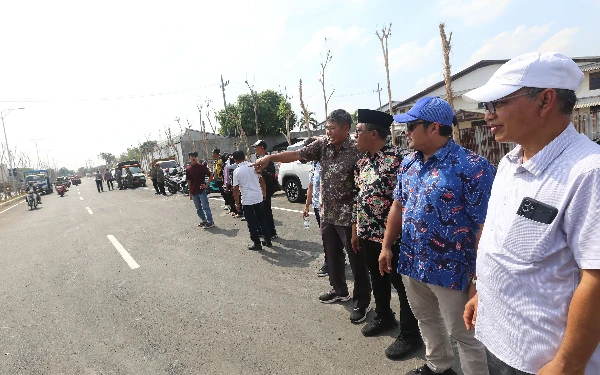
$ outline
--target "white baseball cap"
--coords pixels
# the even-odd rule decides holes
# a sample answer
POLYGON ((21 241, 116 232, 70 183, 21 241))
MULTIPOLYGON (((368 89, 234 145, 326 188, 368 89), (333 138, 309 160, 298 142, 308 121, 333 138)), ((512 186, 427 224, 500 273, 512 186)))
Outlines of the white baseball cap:
POLYGON ((573 60, 562 54, 554 52, 541 53, 537 52, 531 52, 516 57, 503 64, 494 74, 485 85, 464 94, 463 98, 468 101, 475 102, 486 102, 498 100, 524 87, 566 89, 574 91, 578 90, 584 78, 584 74, 573 60))

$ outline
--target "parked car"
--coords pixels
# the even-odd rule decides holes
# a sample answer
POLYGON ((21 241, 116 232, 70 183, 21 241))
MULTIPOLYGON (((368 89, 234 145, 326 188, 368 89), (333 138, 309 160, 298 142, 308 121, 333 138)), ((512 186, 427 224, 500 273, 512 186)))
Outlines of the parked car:
MULTIPOLYGON (((309 181, 309 174, 312 167, 312 163, 304 163, 300 161, 294 161, 296 162, 284 163, 278 163, 276 167, 277 169, 277 176, 279 184, 282 186, 288 200, 293 203, 304 202, 309 181)), ((287 147, 287 151, 291 151, 299 149, 304 146, 305 139, 287 147)))

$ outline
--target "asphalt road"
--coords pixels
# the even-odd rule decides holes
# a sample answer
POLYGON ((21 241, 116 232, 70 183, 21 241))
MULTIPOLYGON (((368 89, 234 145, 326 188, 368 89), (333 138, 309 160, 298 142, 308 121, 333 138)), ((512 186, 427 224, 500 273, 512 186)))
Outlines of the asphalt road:
MULTIPOLYGON (((327 305, 319 303, 317 295, 330 289, 328 278, 318 278, 315 274, 323 259, 320 237, 313 219, 311 229, 304 229, 300 212, 303 205, 289 203, 280 193, 273 200, 274 214, 280 237, 274 241, 274 247, 258 252, 244 250, 249 241, 246 223, 225 214, 218 199, 210 200, 217 227, 206 230, 196 227, 198 220, 192 202, 184 195, 155 196, 152 188, 97 193, 93 181, 85 179, 79 187, 72 186, 63 199, 55 194, 44 197, 39 210, 29 211, 25 203, 0 210, 0 251, 2 262, 0 277, 0 374, 368 374, 401 374, 422 364, 424 351, 405 361, 389 361, 383 351, 397 337, 398 331, 373 338, 364 338, 360 332, 361 325, 349 323, 350 303, 327 305), (122 245, 123 255, 115 248, 122 245)), ((393 308, 399 312, 398 300, 393 297, 393 308)))

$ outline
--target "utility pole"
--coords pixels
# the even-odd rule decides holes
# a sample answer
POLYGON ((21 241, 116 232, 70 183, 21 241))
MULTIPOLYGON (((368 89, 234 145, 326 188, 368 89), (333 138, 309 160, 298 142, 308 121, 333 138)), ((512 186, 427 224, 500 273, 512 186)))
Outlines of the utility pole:
POLYGON ((381 94, 382 88, 380 88, 380 84, 378 82, 378 89, 373 91, 374 92, 378 93, 379 98, 379 102, 380 108, 382 107, 381 98, 381 94))
POLYGON ((30 139, 36 146, 36 150, 38 161, 38 169, 41 169, 41 164, 39 155, 38 144, 42 139, 43 138, 38 138, 40 139, 30 139))

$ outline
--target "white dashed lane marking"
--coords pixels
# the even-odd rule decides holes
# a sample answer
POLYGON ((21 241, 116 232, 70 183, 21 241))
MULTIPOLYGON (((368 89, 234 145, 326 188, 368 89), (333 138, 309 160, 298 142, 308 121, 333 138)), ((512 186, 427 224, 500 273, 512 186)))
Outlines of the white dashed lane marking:
POLYGON ((132 270, 140 267, 137 263, 125 249, 116 239, 113 235, 107 235, 107 237, 123 258, 132 270))
POLYGON ((86 207, 86 209, 90 215, 93 214, 92 210, 88 207, 86 207))

